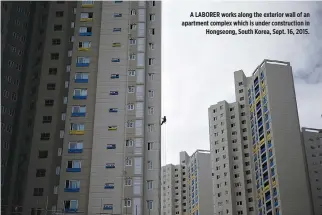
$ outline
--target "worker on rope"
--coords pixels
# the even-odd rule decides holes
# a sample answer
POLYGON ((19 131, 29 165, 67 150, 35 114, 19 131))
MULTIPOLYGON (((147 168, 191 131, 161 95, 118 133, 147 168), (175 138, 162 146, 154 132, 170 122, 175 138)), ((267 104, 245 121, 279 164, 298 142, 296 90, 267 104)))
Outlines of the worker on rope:
POLYGON ((166 123, 166 117, 165 115, 162 119, 161 125, 164 125, 162 124, 166 123))

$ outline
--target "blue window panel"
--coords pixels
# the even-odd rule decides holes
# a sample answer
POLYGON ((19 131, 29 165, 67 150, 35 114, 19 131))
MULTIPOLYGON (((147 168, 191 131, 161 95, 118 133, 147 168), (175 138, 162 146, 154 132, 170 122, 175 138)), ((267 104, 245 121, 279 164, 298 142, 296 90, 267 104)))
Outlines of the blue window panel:
POLYGON ((118 112, 118 109, 116 108, 111 108, 110 107, 109 112, 118 112))
POLYGON ((76 67, 88 67, 89 65, 89 63, 76 63, 76 67))
POLYGON ((118 91, 110 91, 110 95, 118 95, 118 91))
POLYGON ((74 112, 76 113, 72 113, 71 116, 74 117, 85 117, 86 115, 86 113, 85 112, 81 113, 83 112, 74 112))
POLYGON ((66 168, 66 172, 81 172, 81 168, 66 168))
POLYGON ((68 208, 70 209, 65 208, 64 211, 66 213, 76 213, 77 211, 77 209, 73 208, 68 208))
POLYGON ((115 168, 115 164, 113 163, 107 163, 106 166, 106 168, 115 168))
POLYGON ((113 210, 113 205, 111 204, 105 204, 103 207, 104 210, 113 210))
POLYGON ((80 188, 64 188, 64 192, 79 192, 80 190, 80 188))
POLYGON ((112 58, 111 62, 120 62, 120 59, 118 58, 112 58))
POLYGON ((88 79, 74 79, 74 82, 77 83, 88 83, 88 79))
POLYGON ((122 17, 122 14, 120 13, 114 13, 114 17, 122 17))
POLYGON ((121 32, 121 28, 113 28, 113 32, 121 32))
POLYGON ((83 151, 83 149, 68 149, 68 153, 82 153, 83 151))
POLYGON ((80 31, 79 36, 92 36, 92 32, 81 32, 80 31))
POLYGON ((111 74, 111 79, 118 79, 119 78, 119 74, 111 74))
POLYGON ((107 144, 107 149, 116 149, 116 144, 107 144))
POLYGON ((114 183, 106 183, 104 187, 104 189, 114 189, 114 183))
POLYGON ((122 3, 124 1, 113 1, 116 3, 122 3))
POLYGON ((73 99, 76 100, 83 100, 87 99, 87 96, 83 96, 77 95, 79 96, 73 96, 73 99))

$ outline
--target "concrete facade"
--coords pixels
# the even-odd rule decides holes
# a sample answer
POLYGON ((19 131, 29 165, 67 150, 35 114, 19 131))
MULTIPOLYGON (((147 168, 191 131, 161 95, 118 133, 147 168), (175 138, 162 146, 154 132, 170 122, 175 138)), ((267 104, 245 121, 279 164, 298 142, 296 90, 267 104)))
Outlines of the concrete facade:
POLYGON ((76 73, 87 73, 88 83, 70 82, 63 151, 58 203, 62 205, 67 213, 77 211, 88 215, 102 213, 125 214, 160 214, 160 178, 161 162, 160 158, 161 78, 161 3, 153 1, 149 2, 139 2, 107 1, 105 2, 78 2, 75 25, 75 40, 71 68, 71 80, 75 77, 76 73), (74 114, 75 106, 86 107, 85 115, 74 114), (84 50, 79 47, 79 42, 91 42, 90 48, 84 50), (91 27, 91 36, 85 36, 81 31, 86 28, 91 27), (79 57, 86 57, 87 59, 79 61, 79 57), (71 147, 78 145, 76 151, 71 147), (73 185, 68 184, 71 180, 73 185), (71 191, 75 188, 76 192, 71 191))
MULTIPOLYGON (((222 159, 237 161, 236 165, 243 166, 247 178, 243 178, 236 186, 230 185, 231 190, 241 186, 243 190, 256 189, 253 193, 248 193, 243 199, 243 192, 235 192, 224 206, 228 211, 224 211, 217 205, 218 201, 222 201, 214 183, 215 214, 223 214, 232 210, 231 214, 248 214, 291 215, 312 214, 308 184, 302 147, 293 79, 291 66, 287 62, 264 60, 256 69, 251 77, 246 77, 242 71, 235 72, 235 83, 236 103, 229 104, 224 101, 209 108, 210 137, 214 177, 219 169, 220 174, 223 168, 216 163, 223 164, 222 159), (234 153, 242 150, 244 160, 239 160, 234 153), (234 109, 245 109, 237 112, 239 116, 226 114, 234 109), (226 147, 229 153, 224 157, 218 157, 217 153, 225 153, 226 147), (242 142, 233 136, 238 134, 242 132, 242 142), (219 131, 214 131, 215 127, 224 126, 228 121, 229 125, 225 127, 219 127, 219 131), (224 123, 216 124, 215 121, 223 118, 224 123), (230 145, 236 144, 240 146, 231 150, 230 145), (255 199, 255 203, 250 203, 250 199, 255 199), (246 182, 252 182, 247 185, 242 184, 246 182), (238 130, 238 124, 243 126, 238 130), (236 132, 230 129, 236 127, 236 132), (215 115, 217 109, 219 116, 215 115), (232 122, 233 118, 238 122, 232 122), (244 205, 248 206, 241 209, 244 205)), ((227 172, 227 176, 242 177, 244 173, 235 174, 235 166, 230 166, 227 172)), ((215 184, 218 179, 214 178, 215 184)))
POLYGON ((210 167, 210 156, 209 151, 203 150, 198 150, 190 156, 184 151, 180 153, 180 164, 176 165, 170 164, 162 167, 162 173, 161 204, 162 208, 161 213, 163 215, 175 215, 179 214, 184 215, 191 214, 195 215, 204 214, 213 214, 212 196, 212 192, 209 188, 212 186, 211 175, 209 171, 210 167))
POLYGON ((314 215, 322 215, 322 167, 321 169, 322 163, 322 129, 302 128, 302 142, 305 153, 307 169, 308 177, 309 177, 310 191, 314 215))

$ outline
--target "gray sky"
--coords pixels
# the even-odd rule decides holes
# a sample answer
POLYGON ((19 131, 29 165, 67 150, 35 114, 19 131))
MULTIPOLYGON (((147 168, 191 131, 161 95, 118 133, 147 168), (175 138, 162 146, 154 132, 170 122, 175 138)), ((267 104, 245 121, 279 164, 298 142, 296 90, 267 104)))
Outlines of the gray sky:
POLYGON ((291 62, 295 78, 295 85, 301 126, 309 127, 322 128, 322 2, 290 2, 286 3, 278 2, 256 2, 249 3, 241 2, 237 3, 208 1, 169 1, 163 1, 162 12, 162 81, 163 103, 162 107, 163 115, 167 115, 167 123, 162 129, 162 163, 179 163, 179 151, 187 151, 190 155, 197 149, 209 149, 208 122, 208 107, 222 100, 235 101, 233 72, 242 68, 248 77, 260 63, 265 59, 279 60, 291 62), (206 35, 203 27, 181 27, 181 21, 192 21, 189 13, 198 11, 241 12, 311 12, 311 32, 310 36, 260 36, 256 35, 238 36, 224 36, 206 35))

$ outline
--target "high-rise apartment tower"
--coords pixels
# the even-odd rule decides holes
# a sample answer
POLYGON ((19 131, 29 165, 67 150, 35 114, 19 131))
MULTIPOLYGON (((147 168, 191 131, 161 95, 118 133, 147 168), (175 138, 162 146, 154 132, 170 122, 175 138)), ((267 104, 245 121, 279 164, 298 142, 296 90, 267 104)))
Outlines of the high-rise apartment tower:
POLYGON ((214 191, 215 215, 224 214, 228 212, 232 214, 286 215, 290 214, 294 215, 311 214, 311 207, 308 182, 306 174, 305 160, 301 144, 301 137, 291 65, 287 62, 264 60, 256 69, 250 77, 246 77, 242 70, 235 72, 235 92, 237 102, 230 104, 222 102, 209 108, 210 137, 212 158, 212 165, 214 176, 214 191))
POLYGON ((212 185, 211 175, 210 153, 206 150, 198 150, 190 156, 184 151, 180 152, 180 164, 176 165, 170 164, 162 167, 162 187, 161 192, 162 196, 161 201, 162 211, 161 215, 178 215, 176 214, 185 215, 192 214, 194 215, 213 214, 212 193, 211 187, 212 185))

